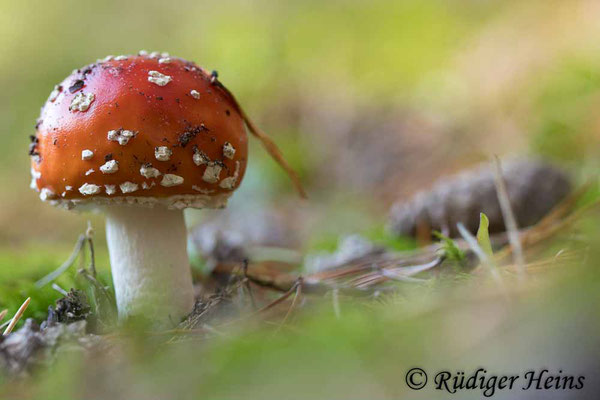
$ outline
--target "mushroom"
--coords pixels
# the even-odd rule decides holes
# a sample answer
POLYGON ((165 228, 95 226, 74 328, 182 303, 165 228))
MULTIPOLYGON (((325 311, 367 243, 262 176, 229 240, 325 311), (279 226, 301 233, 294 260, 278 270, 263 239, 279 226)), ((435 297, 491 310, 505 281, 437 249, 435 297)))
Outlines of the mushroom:
POLYGON ((64 208, 79 210, 98 209, 106 215, 106 233, 117 305, 120 318, 136 315, 149 317, 159 324, 177 323, 193 309, 194 293, 186 247, 186 231, 183 212, 184 208, 225 208, 228 199, 240 184, 246 169, 248 151, 244 115, 233 97, 210 73, 190 62, 171 56, 168 61, 143 55, 109 58, 75 71, 60 84, 44 106, 30 149, 33 185, 43 200, 64 208), (198 163, 198 154, 202 154, 206 162, 198 163))

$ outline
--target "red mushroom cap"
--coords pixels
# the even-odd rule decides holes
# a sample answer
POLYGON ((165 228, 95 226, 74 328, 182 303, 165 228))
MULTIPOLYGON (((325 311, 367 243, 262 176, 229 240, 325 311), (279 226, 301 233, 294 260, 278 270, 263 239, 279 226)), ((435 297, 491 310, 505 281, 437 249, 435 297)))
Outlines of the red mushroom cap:
POLYGON ((81 203, 105 203, 118 202, 152 204, 160 201, 170 207, 223 207, 244 176, 247 160, 247 137, 243 118, 235 101, 210 73, 191 62, 154 53, 147 55, 110 57, 74 72, 55 88, 43 108, 31 146, 33 187, 40 191, 41 198, 70 208, 81 203))

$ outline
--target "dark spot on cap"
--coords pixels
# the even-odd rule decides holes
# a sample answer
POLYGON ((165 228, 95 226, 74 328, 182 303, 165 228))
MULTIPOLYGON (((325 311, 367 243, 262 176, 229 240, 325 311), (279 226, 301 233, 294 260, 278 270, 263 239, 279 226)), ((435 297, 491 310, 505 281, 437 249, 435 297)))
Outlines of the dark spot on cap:
POLYGON ((69 91, 70 93, 74 93, 82 88, 83 88, 84 84, 85 84, 83 80, 79 79, 75 81, 72 86, 69 87, 69 91))
POLYGON ((227 116, 230 116, 231 113, 229 109, 228 108, 225 112, 227 116))
POLYGON ((28 154, 31 156, 39 156, 39 154, 37 151, 38 138, 36 136, 30 135, 29 137, 31 142, 29 146, 28 154))
POLYGON ((113 157, 112 153, 107 153, 109 154, 106 154, 104 158, 105 162, 107 162, 113 159, 113 157))
POLYGON ((187 131, 179 135, 178 140, 179 143, 181 147, 186 147, 189 142, 195 137, 197 133, 187 131))
POLYGON ((188 127, 185 133, 180 134, 178 138, 178 142, 181 147, 186 147, 189 142, 201 132, 206 131, 208 131, 204 124, 200 124, 200 125, 188 127))
POLYGON ((31 143, 29 146, 28 154, 31 156, 35 156, 38 155, 39 157, 39 153, 37 151, 37 143, 31 143))

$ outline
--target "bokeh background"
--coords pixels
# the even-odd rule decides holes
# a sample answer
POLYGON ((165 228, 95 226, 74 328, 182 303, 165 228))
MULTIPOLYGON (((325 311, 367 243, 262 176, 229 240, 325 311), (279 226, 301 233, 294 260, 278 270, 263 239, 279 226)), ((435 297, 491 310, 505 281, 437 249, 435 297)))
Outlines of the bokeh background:
MULTIPOLYGON (((229 226, 243 238, 265 245, 285 247, 301 253, 334 245, 340 234, 357 232, 376 237, 383 229, 390 204, 428 186, 439 177, 490 159, 491 155, 540 155, 567 168, 579 183, 596 175, 600 162, 600 2, 593 0, 362 0, 298 1, 238 0, 216 1, 25 1, 1 0, 0 14, 0 257, 0 306, 13 310, 21 302, 31 282, 61 264, 90 219, 97 233, 98 262, 107 271, 107 256, 103 241, 103 224, 101 216, 71 213, 43 204, 29 187, 28 135, 32 134, 39 109, 56 83, 76 68, 109 54, 132 54, 142 49, 164 51, 218 71, 220 80, 233 92, 255 121, 279 143, 286 157, 300 173, 311 200, 299 201, 285 175, 253 139, 248 175, 226 211, 189 211, 187 215, 191 231, 208 226, 229 226)), ((338 326, 326 328, 327 334, 342 335, 357 329, 364 341, 349 336, 330 349, 320 367, 334 368, 336 358, 351 365, 346 372, 365 385, 350 385, 340 398, 376 393, 378 398, 399 395, 391 386, 394 373, 380 371, 382 379, 363 375, 387 350, 378 346, 371 358, 362 351, 375 336, 407 334, 400 326, 379 331, 360 315, 338 326)), ((287 363, 313 345, 327 347, 326 332, 312 341, 300 341, 297 351, 267 353, 261 360, 262 371, 283 363, 291 372, 300 360, 287 363)), ((260 357, 260 351, 244 342, 236 345, 245 358, 237 364, 230 359, 238 379, 252 356, 260 357)), ((56 293, 33 299, 33 311, 43 312, 56 293)), ((280 385, 267 386, 263 394, 269 398, 289 383, 280 372, 280 385)), ((426 320, 416 325, 423 329, 439 329, 445 323, 426 320)), ((395 319, 385 310, 377 315, 386 324, 395 319)), ((294 346, 282 339, 273 346, 282 350, 294 346)), ((439 337, 430 336, 432 349, 439 344, 439 337)), ((394 346, 395 338, 387 337, 385 346, 394 346)), ((339 388, 334 378, 325 389, 339 388)), ((205 372, 214 379, 223 370, 205 372)), ((248 376, 243 385, 256 385, 248 376)), ((463 321, 475 323, 467 312, 463 321)), ((574 292, 579 281, 570 281, 574 292)))
MULTIPOLYGON (((49 2, 5 1, 2 6, 0 74, 2 93, 0 108, 2 143, 0 163, 0 239, 3 247, 14 249, 46 243, 54 248, 72 240, 87 217, 52 209, 28 190, 27 144, 40 108, 54 85, 75 68, 109 54, 129 54, 141 49, 166 51, 218 71, 223 82, 237 95, 250 114, 279 143, 288 158, 301 173, 312 199, 306 206, 294 202, 289 208, 311 208, 312 213, 325 206, 328 220, 356 206, 362 210, 325 225, 362 224, 358 215, 384 216, 390 203, 427 186, 438 176, 487 159, 493 154, 538 153, 571 164, 597 166, 599 115, 596 111, 600 86, 597 16, 600 8, 596 1, 378 1, 226 1, 222 2, 180 1, 171 4, 151 1, 49 2)), ((249 174, 230 209, 239 209, 250 203, 267 208, 281 208, 295 196, 284 175, 254 142, 249 174)))

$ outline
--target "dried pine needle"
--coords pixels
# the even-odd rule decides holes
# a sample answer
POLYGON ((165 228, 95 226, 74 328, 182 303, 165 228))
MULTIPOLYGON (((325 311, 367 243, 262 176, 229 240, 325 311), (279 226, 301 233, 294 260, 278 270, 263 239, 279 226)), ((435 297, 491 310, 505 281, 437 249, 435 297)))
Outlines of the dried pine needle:
POLYGON ((227 96, 229 96, 238 112, 239 112, 250 132, 258 139, 269 154, 280 166, 287 174, 299 194, 303 198, 307 198, 307 195, 296 172, 285 159, 280 150, 270 137, 255 124, 248 116, 242 108, 233 94, 221 83, 215 79, 213 83, 223 90, 227 96))
POLYGON ((503 175, 501 163, 499 158, 495 155, 494 160, 494 175, 497 194, 507 233, 508 239, 513 250, 513 254, 515 262, 518 268, 519 278, 523 279, 525 275, 525 262, 522 245, 516 218, 511 205, 506 184, 503 175))
POLYGON ((25 301, 20 307, 10 322, 3 334, 3 336, 5 336, 11 333, 15 326, 18 322, 27 308, 30 302, 31 298, 29 296, 25 301))

